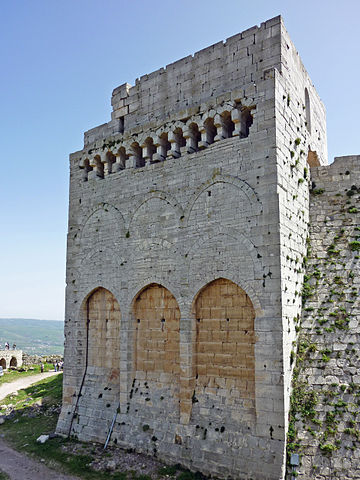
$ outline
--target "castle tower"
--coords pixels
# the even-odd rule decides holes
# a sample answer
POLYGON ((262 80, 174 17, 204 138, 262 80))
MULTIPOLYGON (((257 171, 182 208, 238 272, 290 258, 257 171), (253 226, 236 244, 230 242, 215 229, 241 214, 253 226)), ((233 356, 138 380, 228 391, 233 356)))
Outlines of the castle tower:
POLYGON ((291 351, 301 310, 301 289, 308 231, 309 197, 309 166, 327 164, 325 111, 279 16, 136 80, 134 87, 126 83, 113 91, 111 121, 85 133, 84 149, 70 156, 70 191, 65 332, 66 339, 63 405, 57 428, 58 433, 76 435, 79 439, 105 442, 114 414, 120 406, 110 441, 218 477, 277 479, 283 476, 291 375, 291 351))

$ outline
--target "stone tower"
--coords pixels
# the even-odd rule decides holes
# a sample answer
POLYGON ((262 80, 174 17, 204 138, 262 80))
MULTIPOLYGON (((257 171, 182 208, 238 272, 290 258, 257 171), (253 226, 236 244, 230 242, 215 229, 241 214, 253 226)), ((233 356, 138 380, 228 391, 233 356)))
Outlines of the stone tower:
POLYGON ((85 133, 84 149, 70 156, 70 186, 65 333, 66 338, 63 406, 56 431, 77 436, 83 440, 105 442, 114 414, 118 412, 110 441, 218 477, 280 479, 283 474, 291 375, 290 354, 301 309, 301 293, 309 214, 309 165, 327 165, 325 110, 279 16, 136 80, 135 85, 124 84, 112 92, 112 120, 85 133))

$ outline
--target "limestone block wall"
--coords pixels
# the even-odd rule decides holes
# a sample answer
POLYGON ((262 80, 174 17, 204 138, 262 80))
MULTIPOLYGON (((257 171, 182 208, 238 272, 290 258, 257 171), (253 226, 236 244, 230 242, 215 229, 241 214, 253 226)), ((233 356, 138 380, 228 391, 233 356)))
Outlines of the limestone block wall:
POLYGON ((4 367, 3 368, 3 369, 7 369, 10 367, 20 367, 22 364, 22 350, 0 350, 0 366, 4 367))
POLYGON ((359 374, 360 302, 360 156, 337 157, 332 165, 311 168, 312 188, 310 202, 310 239, 304 287, 304 306, 298 347, 294 346, 290 358, 295 367, 288 451, 302 454, 297 478, 312 479, 336 478, 351 479, 360 478, 360 465, 358 452, 360 424, 359 415, 360 378, 359 374))
MULTIPOLYGON (((71 155, 65 334, 65 362, 63 406, 56 431, 75 435, 84 440, 105 441, 114 413, 118 412, 111 441, 217 477, 280 479, 284 473, 290 372, 290 344, 296 333, 292 317, 299 318, 301 306, 298 297, 303 274, 301 266, 307 233, 308 197, 305 170, 308 161, 324 163, 325 140, 308 131, 299 114, 305 101, 303 87, 306 83, 311 98, 317 98, 305 72, 297 68, 292 83, 283 72, 284 35, 280 16, 140 79, 131 89, 127 84, 114 90, 112 121, 86 133, 84 149, 71 155), (308 155, 309 144, 320 153, 308 155)), ((325 117, 317 128, 323 132, 325 117)))
POLYGON ((297 337, 297 329, 301 314, 301 294, 304 272, 309 220, 309 197, 310 167, 314 165, 327 165, 326 119, 324 107, 303 65, 296 49, 282 22, 281 27, 281 72, 276 72, 276 123, 279 208, 280 252, 282 279, 282 308, 283 328, 285 409, 288 413, 292 370, 289 358, 293 343, 297 337))

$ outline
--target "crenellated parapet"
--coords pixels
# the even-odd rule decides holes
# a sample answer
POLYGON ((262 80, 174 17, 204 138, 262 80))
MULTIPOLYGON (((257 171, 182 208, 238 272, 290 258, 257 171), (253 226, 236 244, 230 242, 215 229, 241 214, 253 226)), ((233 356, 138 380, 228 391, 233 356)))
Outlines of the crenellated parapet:
POLYGON ((93 143, 90 148, 85 149, 78 166, 84 171, 83 180, 94 179, 102 179, 112 174, 128 168, 139 168, 170 159, 175 159, 187 154, 191 154, 204 149, 215 143, 231 137, 247 138, 249 134, 256 114, 256 106, 253 102, 253 98, 245 100, 237 98, 215 106, 209 105, 207 109, 194 115, 166 123, 158 128, 145 128, 143 132, 131 131, 102 140, 93 143))

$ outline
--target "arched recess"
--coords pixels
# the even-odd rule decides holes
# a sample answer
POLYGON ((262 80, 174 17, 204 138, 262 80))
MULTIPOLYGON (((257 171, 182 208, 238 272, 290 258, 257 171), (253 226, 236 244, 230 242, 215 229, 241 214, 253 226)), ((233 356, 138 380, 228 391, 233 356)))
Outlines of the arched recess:
POLYGON ((135 298, 133 305, 134 339, 133 372, 134 380, 144 380, 150 388, 149 392, 154 396, 150 400, 155 401, 157 395, 168 399, 178 411, 178 403, 175 399, 179 393, 180 357, 180 310, 174 295, 166 288, 159 284, 150 284, 141 291, 135 298))
POLYGON ((0 365, 5 371, 6 367, 6 362, 5 358, 1 358, 0 363, 0 365))
POLYGON ((119 305, 116 299, 112 293, 104 288, 100 287, 95 290, 86 300, 84 306, 86 320, 88 327, 88 342, 87 367, 95 367, 96 372, 103 375, 107 380, 111 381, 118 382, 119 378, 120 352, 120 330, 121 314, 119 305))
POLYGON ((125 236, 125 232, 124 219, 122 213, 117 208, 110 204, 106 203, 101 203, 91 212, 89 214, 81 228, 80 239, 82 248, 89 248, 96 244, 103 245, 110 244, 112 247, 120 238, 125 236))
POLYGON ((196 398, 216 392, 219 405, 226 404, 239 406, 243 409, 250 410, 255 409, 255 331, 254 327, 255 309, 249 297, 243 289, 231 281, 224 278, 219 278, 206 285, 198 294, 193 305, 193 314, 196 322, 194 371, 196 380, 194 393, 196 398))
POLYGON ((12 357, 10 361, 10 367, 17 367, 17 361, 16 357, 12 357))
POLYGON ((184 211, 184 225, 189 226, 194 220, 196 225, 200 220, 208 225, 210 217, 212 223, 218 217, 222 218, 222 223, 230 223, 230 225, 237 223, 233 216, 244 219, 247 216, 255 221, 262 211, 262 205, 254 189, 246 182, 234 176, 218 174, 214 173, 214 177, 198 187, 191 195, 187 206, 184 211), (216 204, 216 210, 209 212, 213 204, 216 204), (232 207, 229 203, 229 199, 233 199, 232 201, 236 208, 232 207))

